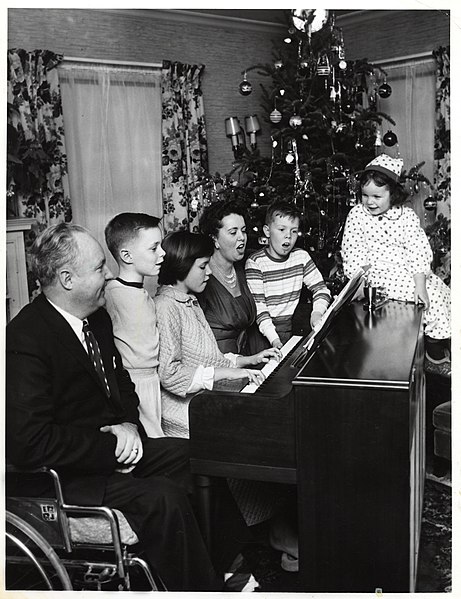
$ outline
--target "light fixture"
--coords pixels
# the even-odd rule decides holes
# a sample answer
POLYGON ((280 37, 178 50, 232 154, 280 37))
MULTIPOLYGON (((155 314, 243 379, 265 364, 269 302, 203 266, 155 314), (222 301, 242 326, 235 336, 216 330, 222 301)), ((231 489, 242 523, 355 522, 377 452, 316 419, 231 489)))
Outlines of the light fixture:
POLYGON ((241 133, 241 126, 238 117, 230 117, 225 119, 225 124, 226 136, 231 137, 232 143, 232 147, 235 154, 239 150, 239 136, 241 133))
POLYGON ((249 133, 250 141, 250 145, 253 150, 255 149, 257 144, 256 141, 256 133, 261 130, 261 127, 257 115, 253 115, 251 116, 245 116, 245 130, 248 135, 249 133))

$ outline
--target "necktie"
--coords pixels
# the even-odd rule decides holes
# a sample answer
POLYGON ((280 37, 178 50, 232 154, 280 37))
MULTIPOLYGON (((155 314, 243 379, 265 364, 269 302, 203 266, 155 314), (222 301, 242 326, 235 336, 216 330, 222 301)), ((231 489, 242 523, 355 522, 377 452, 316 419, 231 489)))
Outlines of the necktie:
POLYGON ((107 396, 110 397, 110 391, 98 343, 94 335, 89 326, 87 321, 84 321, 83 327, 83 331, 89 356, 98 375, 106 391, 107 396))

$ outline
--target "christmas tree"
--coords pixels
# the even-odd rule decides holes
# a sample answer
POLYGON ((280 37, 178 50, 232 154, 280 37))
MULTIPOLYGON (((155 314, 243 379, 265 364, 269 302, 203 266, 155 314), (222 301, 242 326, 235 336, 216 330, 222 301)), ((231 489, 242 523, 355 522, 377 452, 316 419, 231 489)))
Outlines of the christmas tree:
MULTIPOLYGON (((246 76, 254 70, 272 80, 270 85, 261 86, 262 106, 271 129, 272 152, 270 157, 261 156, 254 144, 244 145, 238 130, 232 131, 233 123, 226 123, 227 132, 232 134, 235 159, 232 171, 223 177, 206 175, 200 182, 200 197, 195 202, 205 203, 234 196, 247 202, 250 221, 250 247, 264 242, 262 228, 266 206, 277 198, 294 202, 303 214, 298 244, 310 252, 326 279, 330 278, 338 261, 341 236, 346 216, 351 206, 355 204, 356 173, 380 152, 383 143, 390 146, 396 143, 395 134, 389 132, 382 140, 378 128, 384 118, 395 125, 389 116, 376 110, 376 96, 387 97, 391 92, 383 70, 369 63, 367 59, 347 61, 342 30, 336 26, 332 11, 300 9, 289 11, 287 36, 273 51, 273 64, 250 66, 245 72, 239 93, 251 93, 251 85, 246 76)), ((256 132, 259 124, 245 123, 247 133, 256 132)))

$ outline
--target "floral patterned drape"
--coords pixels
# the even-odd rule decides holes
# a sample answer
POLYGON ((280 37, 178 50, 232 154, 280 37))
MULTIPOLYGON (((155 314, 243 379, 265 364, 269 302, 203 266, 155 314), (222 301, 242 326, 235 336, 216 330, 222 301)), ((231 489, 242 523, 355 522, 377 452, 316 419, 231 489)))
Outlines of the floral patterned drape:
POLYGON ((17 196, 19 217, 37 218, 39 231, 56 222, 70 221, 72 216, 67 177, 67 160, 65 149, 61 97, 58 79, 57 65, 61 62, 62 56, 47 50, 36 50, 29 52, 22 49, 8 49, 8 68, 7 97, 9 105, 8 164, 8 194, 17 196))
MULTIPOLYGON (((65 150, 62 108, 57 66, 62 60, 62 56, 47 50, 37 50, 30 52, 20 49, 8 49, 8 67, 7 90, 8 112, 7 197, 15 203, 12 216, 34 218, 37 224, 25 235, 26 257, 36 235, 52 224, 71 221, 72 215, 67 174, 67 158, 65 150)), ((28 270, 29 295, 32 299, 38 291, 38 284, 28 270)))
POLYGON ((200 206, 197 201, 191 199, 191 192, 202 169, 207 170, 207 146, 203 99, 201 87, 201 77, 204 65, 190 65, 174 62, 164 61, 162 71, 162 168, 164 215, 165 231, 181 229, 197 230, 200 206))
POLYGON ((450 232, 451 182, 450 103, 450 47, 440 47, 432 52, 436 62, 436 114, 434 152, 434 184, 437 191, 438 209, 438 215, 436 221, 427 232, 434 252, 434 270, 446 283, 450 284, 450 267, 451 255, 450 232))
POLYGON ((450 66, 450 52, 449 48, 440 47, 432 53, 436 61, 437 76, 436 83, 436 119, 434 151, 435 167, 435 183, 438 194, 438 200, 446 201, 450 201, 451 184, 450 167, 450 66))

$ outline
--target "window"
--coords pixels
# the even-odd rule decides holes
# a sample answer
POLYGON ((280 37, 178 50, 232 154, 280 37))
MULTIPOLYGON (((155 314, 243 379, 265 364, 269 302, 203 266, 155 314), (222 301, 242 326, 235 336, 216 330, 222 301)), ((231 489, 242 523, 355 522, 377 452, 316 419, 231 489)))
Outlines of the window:
POLYGON ((161 122, 161 68, 124 67, 95 64, 81 64, 65 61, 59 68, 59 73, 62 97, 66 146, 68 159, 69 181, 74 223, 87 227, 105 248, 104 227, 115 214, 126 211, 143 212, 162 217, 161 153, 162 149, 161 122))

